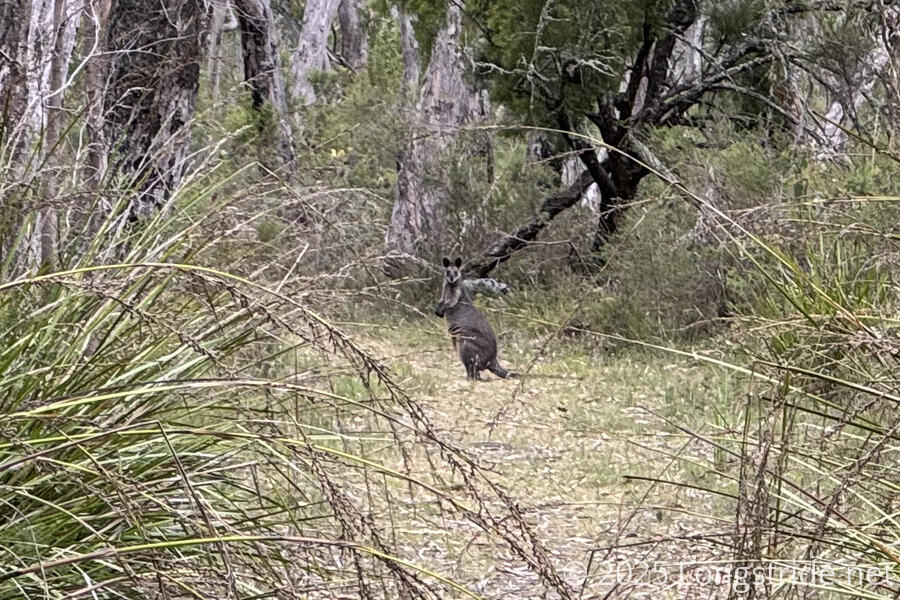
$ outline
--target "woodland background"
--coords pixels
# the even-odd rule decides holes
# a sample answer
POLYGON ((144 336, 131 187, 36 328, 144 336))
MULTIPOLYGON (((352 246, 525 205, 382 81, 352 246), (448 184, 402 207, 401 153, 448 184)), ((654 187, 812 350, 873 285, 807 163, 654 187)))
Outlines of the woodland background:
POLYGON ((897 274, 900 270, 900 6, 890 0, 161 0, 0 0, 0 598, 896 598, 900 591, 900 396, 897 274), (524 374, 520 380, 468 383, 433 308, 444 256, 463 256, 467 276, 501 279, 511 293, 476 299, 499 335, 501 362, 524 374), (827 565, 819 581, 790 574, 809 565, 827 565), (773 564, 781 575, 747 576, 748 569, 773 564))

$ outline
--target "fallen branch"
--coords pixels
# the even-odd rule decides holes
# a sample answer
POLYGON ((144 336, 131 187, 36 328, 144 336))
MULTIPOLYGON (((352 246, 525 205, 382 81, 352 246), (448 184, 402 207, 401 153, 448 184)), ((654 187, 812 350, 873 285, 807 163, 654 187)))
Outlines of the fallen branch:
POLYGON ((538 234, 559 214, 574 205, 594 182, 592 175, 585 170, 573 184, 566 189, 545 199, 541 206, 530 221, 521 227, 512 234, 504 236, 489 247, 482 257, 469 262, 463 268, 464 272, 474 274, 481 278, 485 277, 496 267, 510 258, 512 254, 537 238, 538 234))
POLYGON ((473 295, 478 293, 490 295, 504 295, 509 293, 509 285, 492 278, 478 278, 476 279, 467 279, 463 280, 463 284, 473 295))

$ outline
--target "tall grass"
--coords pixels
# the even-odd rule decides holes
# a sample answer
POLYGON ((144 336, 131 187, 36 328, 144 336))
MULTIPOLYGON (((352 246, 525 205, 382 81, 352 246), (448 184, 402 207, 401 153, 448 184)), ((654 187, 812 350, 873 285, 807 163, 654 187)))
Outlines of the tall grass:
POLYGON ((566 598, 570 593, 516 504, 465 454, 439 437, 418 404, 394 383, 385 367, 317 312, 315 304, 331 292, 306 264, 306 245, 282 245, 271 263, 272 244, 261 237, 257 225, 272 215, 312 208, 322 195, 274 178, 258 178, 258 165, 217 161, 218 147, 197 151, 194 168, 164 208, 135 224, 124 219, 133 191, 127 183, 106 182, 102 194, 113 202, 97 207, 92 225, 61 230, 60 267, 37 269, 26 260, 31 207, 23 201, 17 229, 4 229, 7 255, 0 284, 0 598, 317 598, 478 597, 417 555, 418 536, 397 529, 395 519, 429 528, 434 519, 460 519, 506 549, 566 598))
MULTIPOLYGON (((896 256, 892 217, 900 198, 891 195, 837 197, 811 205, 802 201, 767 208, 777 216, 771 223, 748 227, 666 174, 657 173, 680 194, 715 215, 716 235, 741 270, 739 292, 732 295, 730 330, 722 336, 729 344, 714 352, 692 352, 661 346, 652 347, 701 360, 731 374, 721 379, 732 389, 734 373, 742 380, 740 393, 728 392, 729 405, 719 408, 719 418, 713 423, 660 423, 687 437, 684 447, 665 458, 683 463, 687 473, 701 473, 699 479, 640 478, 648 487, 647 494, 679 488, 696 496, 698 513, 726 503, 733 513, 728 531, 693 531, 690 539, 718 547, 724 574, 713 586, 694 586, 718 598, 896 598, 900 591, 900 515, 897 499, 900 488, 900 396, 898 362, 896 256)), ((711 565, 692 563, 689 554, 670 568, 688 572, 711 565)), ((683 539, 671 545, 683 549, 683 539)))

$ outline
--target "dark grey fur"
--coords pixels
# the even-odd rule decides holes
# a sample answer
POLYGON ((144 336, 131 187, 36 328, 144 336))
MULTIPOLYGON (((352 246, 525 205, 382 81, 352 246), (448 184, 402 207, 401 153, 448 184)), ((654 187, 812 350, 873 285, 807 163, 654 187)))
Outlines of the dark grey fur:
POLYGON ((453 263, 446 257, 442 260, 445 271, 441 297, 435 310, 435 314, 441 317, 446 317, 454 347, 466 369, 467 377, 471 379, 480 379, 480 372, 487 369, 502 379, 517 376, 500 366, 497 359, 497 346, 496 337, 490 325, 483 314, 474 306, 468 287, 464 284, 460 270, 462 262, 458 257, 453 263))

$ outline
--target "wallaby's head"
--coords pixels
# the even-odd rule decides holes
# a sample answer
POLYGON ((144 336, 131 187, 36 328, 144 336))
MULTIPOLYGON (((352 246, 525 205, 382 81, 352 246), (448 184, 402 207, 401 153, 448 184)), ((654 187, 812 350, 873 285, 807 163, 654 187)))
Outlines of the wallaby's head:
POLYGON ((448 257, 444 257, 442 262, 445 269, 444 276, 446 283, 452 286, 457 284, 461 279, 462 275, 460 269, 462 265, 462 259, 458 256, 452 263, 448 257))
POLYGON ((444 257, 442 262, 444 269, 444 282, 441 297, 434 311, 437 316, 442 317, 448 309, 453 308, 460 300, 462 293, 461 286, 462 276, 461 272, 462 260, 459 256, 452 263, 449 258, 444 257))

